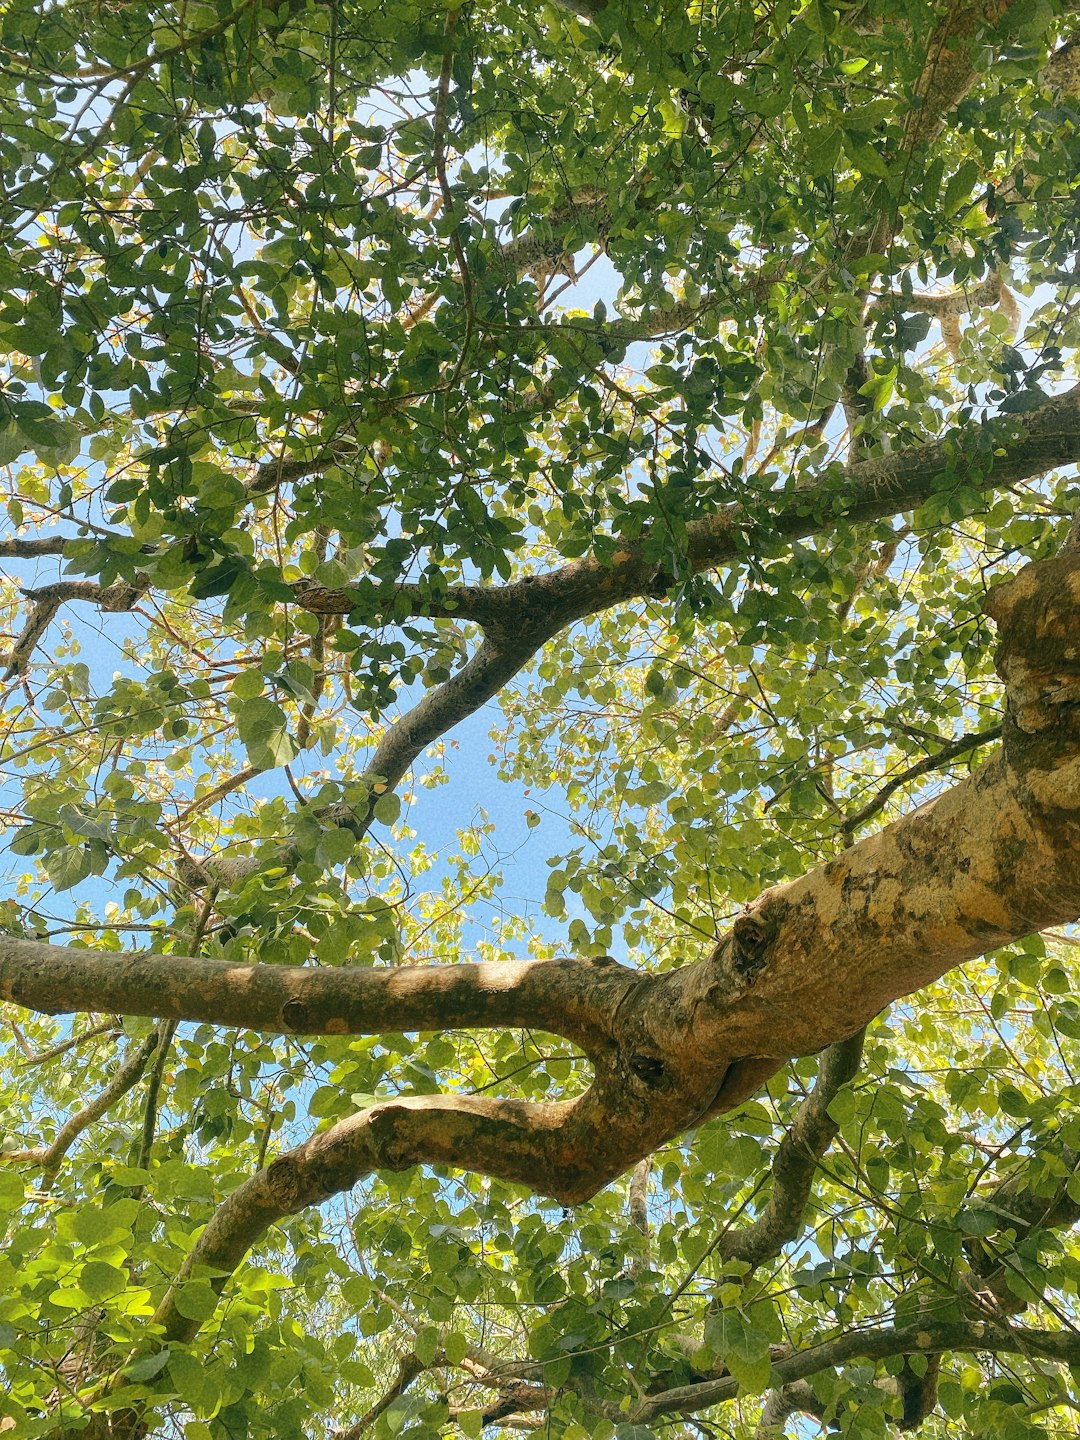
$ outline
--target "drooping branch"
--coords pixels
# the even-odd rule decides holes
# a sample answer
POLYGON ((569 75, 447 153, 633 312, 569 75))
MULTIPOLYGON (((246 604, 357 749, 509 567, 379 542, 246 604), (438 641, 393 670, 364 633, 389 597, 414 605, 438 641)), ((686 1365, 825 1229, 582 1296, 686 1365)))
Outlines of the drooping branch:
POLYGON ((24 1065, 34 1066, 46 1063, 64 1054, 90 1040, 104 1034, 114 1036, 119 1033, 118 1022, 111 1018, 92 1026, 86 1030, 70 1036, 40 1052, 24 1051, 24 1065))
POLYGON ((36 601, 22 631, 16 639, 11 650, 0 656, 0 662, 6 666, 3 676, 4 680, 26 675, 35 649, 60 609, 60 600, 36 601))
POLYGON ((626 1144, 644 1132, 651 1139, 663 1130, 669 1105, 659 1102, 656 1115, 649 1116, 642 1088, 633 1096, 611 1067, 595 1086, 573 1102, 531 1103, 474 1096, 423 1096, 394 1098, 351 1116, 281 1156, 234 1191, 216 1210, 153 1318, 168 1340, 188 1341, 200 1324, 184 1315, 176 1300, 187 1278, 206 1274, 219 1285, 234 1271, 256 1240, 278 1220, 348 1189, 374 1170, 401 1171, 417 1164, 460 1164, 466 1155, 472 1170, 521 1184, 571 1204, 585 1199, 622 1170, 626 1144), (622 1096, 622 1110, 605 1103, 604 1091, 622 1096))
POLYGON ((26 674, 35 649, 63 604, 71 600, 81 600, 96 604, 102 611, 115 612, 130 610, 143 591, 121 580, 107 587, 93 581, 64 580, 22 591, 32 606, 26 625, 10 651, 0 659, 7 667, 4 679, 26 674))

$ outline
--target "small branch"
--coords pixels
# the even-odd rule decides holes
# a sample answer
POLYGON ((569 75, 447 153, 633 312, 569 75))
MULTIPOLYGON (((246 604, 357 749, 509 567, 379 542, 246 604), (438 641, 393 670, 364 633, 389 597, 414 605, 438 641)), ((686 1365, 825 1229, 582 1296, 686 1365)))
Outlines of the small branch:
POLYGON ((974 1210, 986 1209, 999 1218, 1001 1230, 1010 1232, 1008 1240, 996 1243, 989 1237, 965 1239, 964 1247, 975 1287, 988 1293, 995 1308, 1008 1313, 1021 1313, 1029 1303, 1009 1287, 1010 1257, 1020 1243, 1033 1229, 1066 1229, 1080 1221, 1080 1202, 1070 1193, 1070 1184, 1080 1168, 1080 1154, 1062 1145, 1059 1155, 1064 1170, 1047 1193, 1047 1175, 1041 1168, 1041 1148, 1026 1158, 1017 1171, 990 1189, 972 1196, 966 1208, 974 1210))
POLYGON ((335 1431, 333 1440, 358 1440, 376 1421, 425 1369, 425 1364, 411 1351, 400 1359, 397 1378, 383 1394, 359 1420, 346 1429, 335 1431))
POLYGON ((104 1114, 138 1082, 150 1057, 159 1042, 156 1030, 130 1056, 111 1082, 86 1106, 68 1119, 50 1145, 0 1155, 0 1161, 11 1163, 28 1163, 42 1166, 40 1190, 49 1191, 65 1155, 80 1134, 104 1114))
POLYGON ((967 734, 944 744, 940 750, 896 775, 886 782, 869 802, 841 825, 840 832, 847 841, 863 825, 883 809, 891 796, 900 788, 910 782, 947 765, 960 756, 1001 738, 1003 727, 999 724, 978 732, 967 734))
POLYGON ((259 775, 265 773, 263 768, 249 765, 214 785, 210 790, 183 807, 176 818, 176 823, 180 824, 195 815, 211 807, 232 792, 259 775))
POLYGON ((43 1051, 34 1053, 24 1049, 25 1062, 26 1066, 42 1064, 68 1052, 88 1040, 107 1033, 114 1035, 120 1034, 116 1020, 110 1018, 77 1035, 72 1036, 43 1051))
POLYGON ((799 1107, 793 1122, 779 1144, 772 1166, 772 1194, 759 1216, 745 1229, 729 1230, 720 1238, 715 1251, 722 1261, 741 1260, 754 1268, 777 1256, 784 1246, 798 1237, 818 1164, 838 1132, 838 1124, 828 1115, 828 1107, 842 1086, 854 1078, 861 1060, 865 1032, 861 1030, 849 1039, 832 1045, 820 1055, 816 1086, 799 1107))
POLYGON ((147 1089, 140 1146, 136 1163, 137 1168, 148 1169, 155 1135, 160 1087, 177 1027, 177 1021, 162 1021, 158 1027, 158 1046, 147 1089))
POLYGON ((454 202, 446 171, 447 113, 454 55, 453 38, 461 13, 460 7, 448 9, 444 30, 445 47, 437 86, 435 110, 432 122, 432 157, 446 216, 450 227, 450 236, 461 284, 465 318, 465 331, 458 360, 449 380, 449 388, 453 389, 459 378, 472 343, 475 321, 472 278, 460 236, 460 228, 454 216, 454 202))
POLYGON ((937 319, 962 316, 982 307, 996 306, 1001 300, 1003 285, 1001 274, 997 271, 973 285, 949 291, 916 293, 906 296, 899 292, 889 292, 874 299, 867 309, 869 314, 886 313, 896 309, 908 312, 921 312, 937 319))
POLYGON ((644 1157, 634 1168, 629 1188, 628 1205, 630 1222, 643 1238, 641 1253, 634 1258, 631 1268, 635 1274, 650 1268, 650 1230, 647 1204, 649 1179, 651 1168, 651 1157, 644 1157))
MULTIPOLYGON (((513 639, 485 639, 461 669, 432 690, 389 727, 358 781, 367 787, 368 801, 362 806, 336 805, 318 812, 317 818, 326 826, 346 829, 359 841, 370 831, 380 797, 396 788, 416 759, 435 741, 490 700, 517 673, 546 638, 547 627, 528 626, 523 618, 519 634, 513 639)), ((210 856, 202 865, 203 874, 219 883, 234 885, 263 869, 266 862, 258 857, 232 859, 226 867, 220 857, 210 856)), ((300 852, 294 845, 285 845, 275 852, 272 864, 291 871, 300 861, 300 852)))
POLYGON ((0 540, 0 558, 29 559, 63 555, 74 541, 72 537, 56 536, 44 536, 36 538, 8 537, 0 540))

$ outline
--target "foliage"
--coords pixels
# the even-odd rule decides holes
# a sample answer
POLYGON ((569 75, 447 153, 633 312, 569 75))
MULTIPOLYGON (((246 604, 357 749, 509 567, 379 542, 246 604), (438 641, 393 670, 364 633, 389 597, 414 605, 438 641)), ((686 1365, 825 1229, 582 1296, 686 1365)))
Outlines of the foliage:
MULTIPOLYGON (((7 515, 2 795, 11 859, 2 933, 115 959, 127 951, 329 969, 613 955, 657 975, 694 961, 760 891, 809 871, 982 761, 1000 734, 1002 698, 983 601, 991 580, 1059 549, 1075 508, 1080 416, 1055 404, 1076 364, 1080 81, 1074 13, 1055 2, 700 0, 658 8, 597 0, 432 7, 413 0, 188 0, 174 4, 8 0, 0 24, 0 458, 7 515)), ((863 1051, 794 1058, 751 1100, 668 1141, 642 1167, 571 1209, 471 1164, 377 1165, 346 1192, 253 1232, 230 1266, 182 1268, 227 1196, 307 1137, 393 1097, 489 1095, 539 1103, 582 1096, 591 1077, 580 1046, 535 1024, 446 1021, 446 1029, 317 1034, 115 1014, 61 1018, 4 1007, 0 1425, 16 1436, 375 1437, 537 1433, 565 1440, 775 1434, 800 1410, 853 1437, 880 1437, 937 1400, 926 1430, 1006 1440, 1074 1430, 1080 1111, 1076 941, 1065 931, 972 962, 872 1024, 863 1051)))

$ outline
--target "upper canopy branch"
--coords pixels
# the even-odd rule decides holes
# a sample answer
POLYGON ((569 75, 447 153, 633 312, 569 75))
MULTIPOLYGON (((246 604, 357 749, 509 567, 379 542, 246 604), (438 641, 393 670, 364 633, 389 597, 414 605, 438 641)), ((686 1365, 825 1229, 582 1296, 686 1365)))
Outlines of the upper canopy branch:
MULTIPOLYGON (((1080 1362, 1080 1333, 1071 1330, 1051 1331, 992 1324, 985 1321, 955 1321, 926 1319, 916 1326, 847 1331, 773 1361, 772 1380, 778 1387, 841 1366, 855 1359, 878 1360, 900 1355, 926 1355, 936 1352, 983 1352, 1040 1356, 1070 1365, 1080 1362)), ((741 1385, 732 1375, 717 1379, 669 1389, 634 1405, 630 1420, 646 1424, 665 1415, 694 1413, 739 1396, 741 1385)))
MULTIPOLYGON (((796 491, 756 492, 752 501, 734 501, 687 524, 687 561, 695 572, 743 559, 760 540, 803 539, 828 529, 837 515, 854 524, 888 517, 915 507, 950 485, 990 492, 1036 477, 1055 467, 1080 462, 1080 385, 1020 417, 1002 417, 954 426, 941 439, 827 471, 814 483, 796 491)), ((569 623, 623 602, 651 594, 673 582, 650 555, 649 536, 620 548, 608 564, 589 558, 502 585, 456 585, 439 594, 414 582, 380 586, 365 580, 350 588, 330 589, 308 581, 295 583, 295 603, 314 614, 371 615, 383 621, 430 615, 467 620, 514 635, 531 622, 546 639, 569 623)), ((107 604, 115 587, 103 589, 92 582, 65 581, 30 592, 35 599, 83 599, 107 604)), ((54 555, 76 542, 64 537, 42 537, 54 555)), ((8 547, 37 545, 36 539, 2 541, 8 547)))
MULTIPOLYGON (((828 471, 815 484, 792 492, 757 493, 752 501, 735 501, 687 524, 687 558, 692 570, 700 571, 741 560, 761 541, 805 538, 828 529, 837 515, 852 525, 888 517, 918 506, 949 485, 990 492, 1080 460, 1080 387, 1074 387, 1019 419, 957 425, 939 440, 828 471)), ((500 586, 456 586, 444 602, 445 612, 513 630, 542 620, 554 630, 625 601, 652 594, 673 582, 651 556, 648 536, 617 551, 608 565, 590 558, 500 586)), ((365 590, 320 590, 310 586, 298 596, 299 603, 322 614, 365 609, 365 590)), ((395 587, 399 613, 407 601, 422 615, 426 602, 417 587, 395 587)))

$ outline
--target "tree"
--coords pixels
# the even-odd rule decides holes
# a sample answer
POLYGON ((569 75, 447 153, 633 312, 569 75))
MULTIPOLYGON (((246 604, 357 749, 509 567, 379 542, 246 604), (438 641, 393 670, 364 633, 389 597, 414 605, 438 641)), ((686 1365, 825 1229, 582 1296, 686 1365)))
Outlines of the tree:
POLYGON ((1073 8, 1046 0, 674 4, 253 0, 12 4, 3 13, 0 459, 7 468, 3 800, 12 862, 0 944, 4 1034, 0 1424, 17 1437, 562 1435, 566 1440, 780 1434, 801 1414, 854 1437, 915 1428, 1001 1439, 1074 1429, 1080 1275, 1080 1013, 1073 921, 1080 915, 1080 584, 1077 203, 1080 53, 1073 8))

